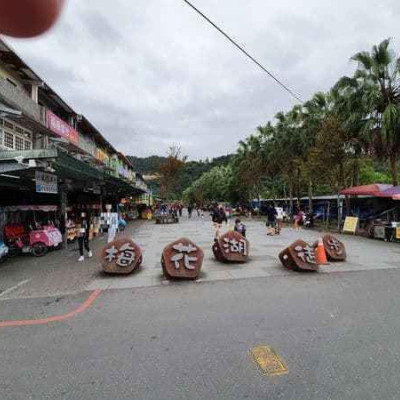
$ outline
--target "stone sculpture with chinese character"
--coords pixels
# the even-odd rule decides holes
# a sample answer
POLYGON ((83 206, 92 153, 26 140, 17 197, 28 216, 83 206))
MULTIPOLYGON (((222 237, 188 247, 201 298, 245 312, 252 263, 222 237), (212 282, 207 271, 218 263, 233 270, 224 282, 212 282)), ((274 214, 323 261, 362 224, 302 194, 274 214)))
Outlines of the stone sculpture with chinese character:
POLYGON ((102 258, 102 267, 104 272, 116 274, 128 274, 139 268, 142 262, 142 252, 139 246, 137 245, 131 240, 127 238, 120 238, 109 243, 103 248, 101 256, 102 258))
POLYGON ((202 249, 190 240, 187 238, 181 238, 166 246, 163 251, 161 262, 164 274, 169 279, 196 279, 199 275, 202 264, 204 258, 204 254, 202 249))
POLYGON ((323 238, 323 242, 327 256, 328 260, 333 262, 338 261, 345 261, 346 259, 346 250, 344 244, 332 235, 325 235, 323 238))
POLYGON ((279 254, 279 257, 282 263, 285 267, 299 272, 302 271, 318 271, 318 266, 316 260, 314 247, 300 239, 293 243, 279 254))
POLYGON ((248 240, 239 233, 235 231, 229 231, 215 239, 213 247, 212 247, 215 258, 219 261, 224 262, 246 262, 248 258, 250 245, 248 240))

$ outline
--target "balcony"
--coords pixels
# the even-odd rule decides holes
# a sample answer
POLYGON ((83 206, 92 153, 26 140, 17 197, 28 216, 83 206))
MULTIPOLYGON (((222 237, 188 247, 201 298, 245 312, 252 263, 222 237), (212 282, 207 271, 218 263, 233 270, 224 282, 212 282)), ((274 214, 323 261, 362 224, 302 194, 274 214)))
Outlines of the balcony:
POLYGON ((31 118, 39 123, 44 124, 44 114, 39 105, 35 103, 25 91, 13 85, 6 80, 0 77, 0 101, 2 101, 10 106, 19 110, 26 116, 31 118))

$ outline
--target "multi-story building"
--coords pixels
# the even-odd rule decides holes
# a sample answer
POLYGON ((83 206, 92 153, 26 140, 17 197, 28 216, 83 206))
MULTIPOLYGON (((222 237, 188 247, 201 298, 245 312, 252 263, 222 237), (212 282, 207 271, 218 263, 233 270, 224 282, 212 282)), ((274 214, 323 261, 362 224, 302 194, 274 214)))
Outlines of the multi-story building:
POLYGON ((106 203, 116 206, 121 198, 146 193, 147 189, 144 179, 139 179, 128 159, 114 148, 95 127, 92 123, 72 108, 11 49, 4 41, 0 40, 0 207, 5 206, 35 204, 39 205, 50 204, 59 206, 63 216, 70 206, 85 206, 92 205, 100 208, 106 203))

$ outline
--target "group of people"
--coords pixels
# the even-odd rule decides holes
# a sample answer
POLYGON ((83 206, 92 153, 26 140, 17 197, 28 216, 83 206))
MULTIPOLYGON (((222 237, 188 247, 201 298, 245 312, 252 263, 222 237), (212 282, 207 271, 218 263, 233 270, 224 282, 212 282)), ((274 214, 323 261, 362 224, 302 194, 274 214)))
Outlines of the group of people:
MULTIPOLYGON (((276 207, 272 204, 269 204, 267 208, 267 220, 266 225, 268 229, 268 235, 280 234, 283 226, 283 222, 285 214, 282 207, 276 207)), ((302 209, 295 206, 293 210, 292 217, 292 227, 296 230, 300 230, 305 223, 306 219, 306 215, 302 209)))
MULTIPOLYGON (((214 203, 211 209, 211 214, 213 225, 216 230, 216 237, 220 236, 220 231, 223 223, 225 222, 227 225, 228 221, 227 214, 225 210, 221 204, 218 205, 214 203)), ((240 218, 236 218, 234 227, 234 231, 235 231, 239 232, 242 236, 246 236, 246 227, 242 222, 240 218)))

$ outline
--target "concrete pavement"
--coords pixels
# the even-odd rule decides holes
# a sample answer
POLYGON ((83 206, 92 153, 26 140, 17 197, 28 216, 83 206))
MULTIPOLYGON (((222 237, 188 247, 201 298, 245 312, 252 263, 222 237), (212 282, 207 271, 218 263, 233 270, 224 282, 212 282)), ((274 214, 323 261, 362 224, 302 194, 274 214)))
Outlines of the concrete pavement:
MULTIPOLYGON (((220 264, 214 259, 211 248, 215 232, 207 214, 203 219, 195 216, 190 220, 185 215, 179 224, 165 225, 157 225, 152 221, 137 221, 129 225, 126 232, 119 234, 132 237, 143 248, 144 260, 140 270, 128 276, 108 276, 101 272, 99 255, 107 236, 101 237, 92 242, 95 257, 82 263, 77 262, 77 245, 73 245, 69 250, 52 252, 46 256, 38 259, 28 255, 11 260, 0 267, 0 299, 43 297, 76 294, 86 290, 105 289, 117 289, 166 285, 170 283, 163 278, 160 261, 161 253, 165 245, 182 236, 187 236, 205 250, 205 257, 199 283, 215 281, 293 275, 293 272, 287 270, 282 267, 277 257, 280 251, 299 237, 311 243, 322 234, 315 231, 304 230, 298 232, 286 227, 280 236, 267 236, 264 223, 259 220, 247 220, 248 238, 251 244, 250 253, 250 260, 247 264, 229 265, 220 264)), ((340 239, 347 245, 348 260, 344 263, 337 263, 322 267, 319 273, 351 272, 369 270, 399 268, 400 244, 391 243, 346 235, 340 235, 340 239)))

